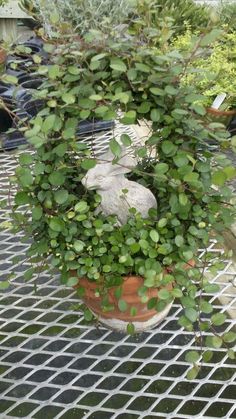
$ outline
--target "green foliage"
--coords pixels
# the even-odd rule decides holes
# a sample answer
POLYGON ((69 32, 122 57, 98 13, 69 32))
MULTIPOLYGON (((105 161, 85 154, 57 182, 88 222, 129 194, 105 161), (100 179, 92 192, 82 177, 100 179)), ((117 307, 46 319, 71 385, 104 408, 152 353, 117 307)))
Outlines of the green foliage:
MULTIPOLYGON (((207 251, 203 262, 198 260, 198 249, 208 247, 213 229, 217 240, 221 241, 221 232, 234 221, 235 209, 230 205, 231 193, 225 184, 234 175, 234 168, 220 156, 217 166, 212 164, 216 157, 205 148, 205 141, 213 138, 226 147, 230 147, 230 140, 222 124, 208 124, 201 101, 195 106, 196 91, 194 85, 182 84, 182 75, 193 68, 196 56, 202 55, 219 32, 214 30, 201 36, 186 54, 179 51, 166 51, 166 38, 160 41, 159 33, 151 26, 137 30, 128 42, 123 37, 115 40, 110 36, 101 41, 96 36, 78 40, 73 37, 63 43, 63 37, 51 52, 53 65, 46 67, 34 63, 34 71, 45 74, 45 81, 36 97, 45 99, 45 108, 30 122, 28 127, 21 128, 35 152, 30 157, 26 152, 21 155, 14 179, 18 190, 13 210, 14 231, 24 230, 26 236, 33 240, 28 254, 33 264, 40 261, 48 269, 47 262, 60 271, 62 284, 74 284, 75 278, 87 278, 98 285, 97 291, 102 297, 102 308, 107 311, 112 309, 107 297, 109 288, 118 286, 116 296, 120 310, 125 312, 128 308, 119 290, 125 276, 132 274, 141 275, 144 279, 144 285, 138 292, 142 302, 148 302, 148 308, 162 309, 175 298, 179 298, 183 308, 183 313, 179 320, 180 325, 191 331, 197 328, 201 331, 213 330, 222 324, 225 317, 212 312, 210 305, 202 296, 203 292, 215 293, 219 288, 204 278, 203 271, 209 262, 214 268, 214 255, 207 251), (97 164, 93 151, 76 137, 77 122, 87 119, 107 120, 115 118, 128 125, 144 119, 150 123, 151 133, 144 146, 136 150, 141 163, 129 174, 130 178, 148 187, 156 197, 158 209, 150 211, 148 219, 144 219, 131 207, 128 222, 118 228, 116 216, 105 217, 96 211, 101 199, 95 192, 85 190, 81 182, 87 171, 97 164), (174 290, 159 289, 157 299, 148 300, 147 294, 148 288, 159 288, 174 282, 174 290), (202 313, 212 313, 209 323, 202 319, 202 313), (25 211, 19 214, 22 205, 26 205, 25 211), (163 48, 156 47, 161 41, 163 48), (191 265, 190 260, 195 261, 195 266, 191 265)), ((234 340, 233 333, 220 336, 216 333, 205 341, 210 347, 218 348, 234 340)), ((195 378, 199 370, 195 351, 186 359, 196 364, 188 374, 189 378, 195 378)), ((119 142, 113 139, 109 146, 118 162, 121 150, 119 142)), ((132 141, 125 133, 120 139, 128 147, 132 141)), ((91 313, 86 312, 86 319, 91 319, 91 313)), ((133 333, 132 324, 127 331, 133 333)))
POLYGON ((234 1, 232 0, 221 0, 221 1, 218 7, 218 13, 219 19, 221 23, 226 25, 229 30, 235 31, 236 29, 236 5, 234 1))
MULTIPOLYGON (((204 104, 210 107, 217 94, 226 93, 227 95, 226 105, 221 109, 223 110, 227 107, 235 107, 236 103, 236 68, 235 64, 236 50, 236 32, 229 33, 223 33, 212 45, 211 49, 207 51, 205 57, 200 56, 195 59, 194 66, 199 70, 196 72, 189 72, 184 74, 183 83, 190 84, 194 84, 198 92, 202 94, 206 97, 204 104)), ((188 29, 185 34, 178 37, 176 39, 173 43, 173 47, 181 50, 187 54, 189 54, 189 48, 196 42, 197 36, 188 29)))
POLYGON ((46 0, 20 0, 21 8, 33 16, 36 20, 40 21, 47 36, 53 37, 58 29, 59 24, 61 31, 71 29, 79 32, 79 34, 83 34, 90 30, 99 30, 102 26, 104 31, 109 30, 125 21, 128 15, 133 9, 136 3, 136 0, 120 0, 119 2, 111 0, 57 0, 53 2, 46 0))
POLYGON ((159 22, 172 22, 173 26, 172 30, 176 33, 184 33, 186 26, 190 26, 194 30, 200 30, 205 28, 211 21, 211 16, 210 9, 205 5, 199 5, 193 0, 142 0, 137 3, 137 14, 146 24, 151 25, 156 28, 159 27, 159 22))

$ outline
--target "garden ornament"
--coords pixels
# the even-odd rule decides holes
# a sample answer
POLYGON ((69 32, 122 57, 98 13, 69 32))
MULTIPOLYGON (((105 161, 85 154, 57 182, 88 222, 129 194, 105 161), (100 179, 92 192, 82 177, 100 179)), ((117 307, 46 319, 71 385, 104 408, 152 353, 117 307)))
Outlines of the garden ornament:
POLYGON ((102 156, 95 167, 89 170, 82 180, 82 183, 87 190, 96 190, 101 197, 101 202, 96 210, 96 214, 102 212, 104 216, 117 215, 119 225, 125 224, 130 214, 130 209, 135 208, 139 214, 140 213, 143 218, 147 218, 149 210, 152 208, 157 208, 156 198, 149 189, 136 182, 128 180, 124 175, 131 172, 132 167, 135 167, 137 163, 136 159, 127 153, 122 155, 118 162, 114 163, 114 156, 109 152, 102 156))

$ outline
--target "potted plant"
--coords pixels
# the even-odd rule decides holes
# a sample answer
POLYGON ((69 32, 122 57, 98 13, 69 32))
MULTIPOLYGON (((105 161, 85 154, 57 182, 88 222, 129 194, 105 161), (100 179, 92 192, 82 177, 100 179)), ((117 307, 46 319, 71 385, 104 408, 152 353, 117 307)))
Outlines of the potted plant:
MULTIPOLYGON (((194 72, 185 73, 182 80, 183 83, 194 84, 197 90, 204 95, 205 98, 203 102, 210 120, 227 124, 232 116, 236 114, 235 100, 236 94, 236 84, 235 55, 236 51, 235 46, 236 35, 235 31, 229 31, 228 27, 220 35, 211 46, 209 50, 205 52, 205 56, 199 55, 195 55, 195 66, 198 70, 194 72)), ((173 48, 177 48, 188 53, 189 46, 196 41, 198 35, 193 33, 189 28, 184 34, 177 37, 172 44, 173 48)))
MULTIPOLYGON (((192 64, 196 54, 208 47, 219 33, 216 29, 201 35, 185 57, 178 51, 168 51, 152 27, 145 26, 135 34, 112 32, 109 36, 97 31, 89 32, 82 37, 61 38, 52 52, 53 65, 37 67, 46 79, 36 97, 46 99, 45 108, 32 119, 27 127, 20 128, 35 152, 19 154, 19 162, 13 182, 17 190, 13 206, 14 231, 23 230, 32 241, 28 254, 32 267, 25 273, 26 279, 51 267, 59 271, 63 285, 77 287, 79 296, 86 302, 95 298, 95 306, 90 306, 95 315, 99 304, 104 318, 112 319, 118 311, 118 321, 125 321, 129 333, 135 333, 135 317, 138 313, 137 305, 146 313, 150 310, 152 316, 159 314, 157 322, 167 313, 174 298, 178 298, 184 308, 178 323, 190 331, 196 331, 196 351, 192 351, 187 359, 195 364, 188 374, 188 378, 194 378, 200 369, 198 360, 208 361, 213 354, 204 347, 227 347, 231 358, 235 356, 230 346, 236 335, 231 331, 222 334, 218 329, 227 317, 224 313, 215 313, 205 294, 218 291, 218 287, 210 282, 204 274, 207 267, 211 270, 219 269, 221 265, 207 249, 213 234, 217 241, 222 242, 222 232, 233 222, 235 210, 230 203, 231 191, 224 184, 235 175, 235 167, 212 166, 213 154, 200 147, 210 137, 231 146, 224 128, 221 124, 207 123, 204 106, 195 103, 199 96, 194 87, 181 84, 182 76, 192 64), (124 126, 124 134, 110 141, 110 152, 102 156, 94 155, 93 150, 78 140, 76 133, 79 121, 95 118, 103 120, 119 119, 124 126), (151 124, 151 135, 141 147, 134 147, 131 139, 125 132, 125 127, 144 119, 151 124), (198 248, 205 249, 203 260, 198 257, 198 248), (141 201, 147 204, 144 208, 141 201)), ((88 320, 92 318, 91 311, 86 307, 84 316, 88 320)), ((148 314, 146 318, 136 319, 142 322, 150 320, 148 314)))

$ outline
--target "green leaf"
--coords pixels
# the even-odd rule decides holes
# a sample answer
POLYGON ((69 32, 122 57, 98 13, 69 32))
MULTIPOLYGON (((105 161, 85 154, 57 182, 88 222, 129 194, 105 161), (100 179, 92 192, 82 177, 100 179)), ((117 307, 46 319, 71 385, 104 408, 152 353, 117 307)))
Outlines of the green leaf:
POLYGON ((164 228, 167 224, 167 219, 165 218, 163 218, 159 220, 158 223, 158 227, 160 228, 164 228))
POLYGON ((212 312, 213 311, 213 307, 212 306, 208 301, 202 300, 200 302, 200 308, 202 312, 208 314, 212 312))
POLYGON ((42 128, 41 128, 44 133, 46 134, 51 131, 52 131, 56 120, 56 115, 52 114, 48 116, 47 116, 43 123, 42 128))
POLYGON ((132 335, 136 334, 135 333, 135 327, 133 323, 129 323, 127 326, 127 334, 132 335))
POLYGON ((142 239, 141 240, 140 238, 139 243, 142 249, 148 249, 149 245, 150 244, 146 241, 148 240, 142 239))
POLYGON ((161 89, 156 87, 152 87, 151 89, 150 87, 150 92, 155 95, 160 96, 164 96, 165 94, 164 90, 161 89))
POLYGON ((179 196, 179 203, 183 206, 187 205, 188 201, 188 198, 186 194, 182 193, 180 193, 179 196))
POLYGON ((223 338, 224 342, 229 343, 231 343, 235 341, 236 339, 236 333, 230 331, 230 332, 225 333, 223 336, 223 338))
POLYGON ((236 174, 236 168, 232 166, 228 166, 223 169, 223 170, 227 177, 227 180, 230 180, 235 178, 236 174))
POLYGON ((217 349, 221 347, 223 342, 222 338, 217 336, 213 336, 212 339, 212 343, 213 347, 217 349))
POLYGON ((99 61, 106 57, 108 54, 109 53, 101 53, 99 54, 98 54, 94 56, 91 58, 91 62, 99 61))
POLYGON ((154 297, 150 299, 147 304, 147 308, 150 310, 154 309, 156 307, 157 301, 158 301, 156 297, 154 297))
POLYGON ((227 353, 228 357, 233 360, 236 359, 236 354, 234 350, 233 349, 229 349, 227 353))
POLYGON ((189 370, 187 374, 187 378, 188 380, 192 380, 196 378, 199 373, 200 369, 200 367, 199 366, 195 366, 189 370))
POLYGON ((84 310, 84 319, 89 322, 93 320, 94 317, 92 312, 91 312, 88 308, 84 310))
POLYGON ((140 244, 139 243, 135 243, 131 245, 130 244, 130 249, 133 255, 134 254, 136 253, 139 252, 140 248, 140 244))
POLYGON ((193 324, 198 318, 198 312, 193 308, 189 307, 185 309, 185 315, 189 321, 190 320, 193 324))
POLYGON ((158 122, 160 120, 161 114, 159 110, 157 109, 152 109, 150 114, 151 118, 152 121, 154 122, 158 122))
POLYGON ((218 186, 223 186, 227 180, 227 176, 225 172, 223 170, 219 170, 215 172, 214 172, 212 176, 212 183, 218 186))
POLYGON ((86 159, 82 161, 81 166, 84 170, 89 170, 95 167, 97 163, 98 162, 94 159, 86 159))
POLYGON ((213 352, 210 350, 208 350, 204 352, 202 356, 202 358, 204 362, 208 362, 212 359, 213 355, 213 352))
POLYGON ((161 146, 163 153, 167 155, 171 155, 175 154, 175 153, 177 149, 176 145, 171 142, 172 141, 167 140, 165 141, 163 141, 161 146))
POLYGON ((138 71, 146 73, 150 73, 150 69, 151 71, 150 67, 145 64, 141 63, 135 63, 135 66, 138 71))
POLYGON ((40 220, 42 218, 43 212, 41 207, 39 206, 37 206, 33 208, 32 211, 32 219, 36 221, 40 220))
POLYGON ((126 145, 124 146, 129 147, 132 143, 132 141, 130 137, 128 137, 130 136, 126 134, 122 134, 120 138, 121 141, 123 145, 126 145))
POLYGON ((48 74, 50 79, 55 80, 57 78, 62 76, 62 73, 61 73, 59 65, 55 64, 56 65, 50 65, 48 69, 48 74))
POLYGON ((130 124, 134 124, 136 120, 136 111, 132 110, 127 112, 126 112, 122 118, 121 119, 121 123, 129 125, 130 124))
POLYGON ((29 195, 25 192, 17 192, 17 193, 15 197, 15 204, 18 205, 24 205, 30 203, 31 199, 29 195))
POLYGON ((151 230, 150 233, 149 232, 151 238, 153 242, 157 243, 158 242, 160 237, 157 231, 155 230, 151 230))
POLYGON ((0 281, 0 290, 4 290, 10 287, 10 283, 7 281, 0 281))
POLYGON ((136 307, 132 306, 130 309, 130 314, 132 317, 136 316, 138 311, 136 307))
POLYGON ((77 285, 78 285, 79 281, 77 277, 70 277, 67 282, 66 285, 69 287, 73 287, 77 285))
POLYGON ((177 89, 176 89, 172 86, 171 85, 167 85, 165 88, 165 92, 169 95, 176 95, 177 91, 177 89))
POLYGON ((64 156, 67 150, 67 144, 63 143, 64 144, 59 144, 58 146, 53 149, 53 151, 57 156, 62 157, 64 156))
POLYGON ((175 243, 178 247, 182 247, 184 243, 184 239, 183 236, 177 235, 175 238, 175 243))
POLYGON ((200 358, 200 354, 196 351, 189 351, 185 356, 186 363, 187 362, 192 363, 196 363, 200 358))
POLYGON ((76 252, 80 253, 84 248, 85 245, 84 242, 83 242, 80 240, 76 240, 73 244, 73 246, 76 251, 76 252))
POLYGON ((18 80, 17 77, 14 76, 9 74, 3 74, 1 78, 3 82, 11 84, 16 85, 18 84, 18 80))
POLYGON ((114 70, 121 72, 126 72, 127 70, 126 64, 119 58, 113 57, 115 58, 111 58, 110 63, 110 67, 114 70))
POLYGON ((51 184, 51 185, 56 186, 60 186, 64 184, 65 180, 65 175, 60 172, 54 172, 49 175, 48 179, 51 184))
POLYGON ((192 109, 198 114, 202 116, 204 116, 206 114, 206 110, 205 107, 199 104, 195 104, 197 103, 191 105, 191 109, 192 109))
POLYGON ((53 13, 50 14, 50 19, 51 23, 55 25, 56 24, 60 21, 60 16, 59 12, 55 9, 54 9, 53 13))
POLYGON ((155 172, 158 174, 163 174, 167 172, 168 172, 169 168, 169 165, 165 163, 157 163, 155 167, 155 172))
POLYGON ((75 208, 74 208, 76 212, 83 213, 88 211, 88 205, 86 201, 82 201, 78 202, 75 206, 75 208))
POLYGON ((128 308, 128 306, 125 300, 121 299, 118 301, 118 305, 119 309, 121 312, 125 312, 128 308))
POLYGON ((173 158, 173 160, 177 167, 181 167, 187 165, 188 163, 188 158, 186 154, 184 153, 178 152, 173 158))
POLYGON ((61 232, 63 230, 64 226, 64 224, 62 220, 56 217, 53 217, 49 222, 49 226, 53 231, 57 232, 61 232))
POLYGON ((31 155, 27 153, 28 154, 20 154, 19 157, 19 163, 22 165, 28 165, 32 164, 34 160, 34 156, 31 155))
POLYGON ((174 288, 171 292, 172 296, 176 298, 180 298, 184 295, 183 294, 181 290, 182 289, 174 288))
POLYGON ((145 101, 144 102, 143 101, 137 109, 138 113, 145 114, 149 112, 151 105, 149 102, 145 101))
POLYGON ((79 114, 81 119, 83 120, 88 119, 88 116, 89 118, 91 112, 89 111, 91 110, 81 110, 80 114, 79 114))
POLYGON ((220 29, 213 29, 203 37, 202 38, 200 42, 200 46, 206 46, 210 45, 219 38, 222 33, 222 30, 220 29))
POLYGON ((158 298, 162 300, 166 300, 170 298, 171 295, 169 291, 165 289, 162 289, 158 291, 158 298))
POLYGON ((28 142, 32 145, 37 149, 41 147, 45 142, 45 139, 39 136, 34 136, 30 138, 29 137, 28 142))
POLYGON ((75 66, 69 66, 68 68, 68 72, 73 75, 77 75, 80 74, 81 71, 80 68, 79 68, 75 66))
POLYGON ((111 271, 111 266, 109 265, 104 265, 103 268, 103 272, 107 273, 111 271))
POLYGON ((220 288, 218 284, 206 284, 205 286, 204 284, 204 289, 206 293, 214 293, 219 292, 220 288))
MULTIPOLYGON (((93 101, 89 99, 84 98, 80 98, 78 102, 78 104, 81 108, 90 110, 94 108, 96 105, 97 104, 93 101)), ((95 110, 96 113, 101 113, 102 108, 107 109, 107 107, 97 106, 97 108, 95 110)))
POLYGON ((128 103, 130 99, 130 95, 124 92, 119 92, 118 94, 117 92, 114 98, 114 100, 116 100, 120 101, 120 103, 128 104, 126 103, 128 103))
POLYGON ((120 157, 122 150, 122 149, 119 143, 113 138, 109 143, 109 147, 111 151, 115 157, 120 157))
POLYGON ((63 189, 61 190, 59 190, 54 193, 54 197, 56 202, 59 204, 64 204, 68 199, 69 194, 67 190, 63 189))
POLYGON ((24 279, 27 281, 31 280, 32 279, 35 272, 35 268, 30 268, 26 271, 25 271, 24 275, 24 279))
POLYGON ((225 314, 221 313, 217 313, 211 316, 211 321, 214 326, 219 326, 223 324, 224 324, 224 323, 227 318, 227 316, 225 314))
POLYGON ((63 103, 64 101, 67 105, 74 104, 76 100, 76 98, 73 94, 69 93, 64 93, 62 96, 63 103))
POLYGON ((188 250, 190 251, 184 251, 183 254, 184 260, 187 262, 189 262, 193 257, 194 256, 192 251, 188 250))
POLYGON ((26 168, 20 173, 22 173, 19 178, 20 182, 21 183, 23 187, 27 187, 32 185, 34 181, 34 179, 31 173, 30 169, 26 169, 26 168))

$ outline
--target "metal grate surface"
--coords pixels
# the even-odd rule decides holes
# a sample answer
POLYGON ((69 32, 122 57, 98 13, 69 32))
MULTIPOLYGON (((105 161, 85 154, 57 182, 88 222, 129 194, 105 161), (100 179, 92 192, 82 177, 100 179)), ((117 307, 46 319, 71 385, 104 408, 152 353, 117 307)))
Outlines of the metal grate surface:
MULTIPOLYGON (((168 317, 157 329, 132 337, 119 334, 102 328, 98 329, 85 323, 81 315, 75 308, 78 303, 76 295, 69 289, 59 286, 57 279, 43 274, 38 280, 38 289, 35 293, 34 281, 25 283, 23 273, 28 267, 24 256, 27 245, 20 243, 20 236, 13 236, 7 228, 0 235, 1 280, 5 280, 11 271, 16 271, 16 277, 12 283, 11 288, 0 294, 0 418, 24 417, 41 419, 60 418, 66 419, 81 418, 100 419, 117 418, 122 419, 151 418, 236 418, 236 375, 235 362, 229 359, 223 350, 215 350, 213 359, 208 365, 203 367, 200 377, 189 383, 184 377, 189 366, 184 360, 184 354, 194 341, 193 335, 182 330, 176 320, 181 310, 180 305, 174 304, 168 317), (22 259, 20 263, 13 263, 16 254, 22 259)), ((218 295, 209 295, 209 299, 217 309, 228 312, 227 331, 232 329, 236 312, 236 267, 231 261, 225 261, 225 268, 212 280, 222 287, 218 295)), ((14 170, 15 158, 10 154, 0 154, 0 200, 6 198, 8 179, 14 170)), ((6 220, 6 213, 0 209, 1 222, 6 220)), ((213 248, 214 242, 211 250, 217 253, 222 251, 213 248)))

